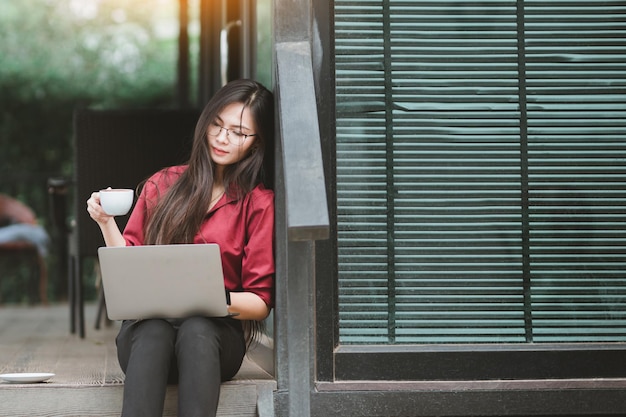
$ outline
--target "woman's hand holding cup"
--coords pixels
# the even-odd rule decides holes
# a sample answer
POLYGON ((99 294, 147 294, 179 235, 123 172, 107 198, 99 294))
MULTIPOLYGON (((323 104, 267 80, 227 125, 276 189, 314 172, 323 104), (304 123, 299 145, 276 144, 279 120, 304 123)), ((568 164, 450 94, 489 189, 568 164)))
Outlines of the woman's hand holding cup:
POLYGON ((93 220, 99 223, 105 223, 115 216, 124 215, 128 213, 132 205, 134 198, 134 190, 130 189, 113 189, 111 187, 93 193, 87 202, 87 210, 93 220))

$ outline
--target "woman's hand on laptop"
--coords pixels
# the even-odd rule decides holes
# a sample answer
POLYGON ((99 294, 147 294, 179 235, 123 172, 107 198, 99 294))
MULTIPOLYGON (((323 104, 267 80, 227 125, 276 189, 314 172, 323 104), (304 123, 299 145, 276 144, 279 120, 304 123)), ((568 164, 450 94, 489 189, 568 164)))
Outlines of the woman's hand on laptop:
POLYGON ((228 309, 230 313, 237 313, 239 314, 233 317, 240 320, 253 320, 260 321, 264 319, 269 315, 270 309, 259 296, 251 292, 230 292, 230 297, 231 303, 228 309))

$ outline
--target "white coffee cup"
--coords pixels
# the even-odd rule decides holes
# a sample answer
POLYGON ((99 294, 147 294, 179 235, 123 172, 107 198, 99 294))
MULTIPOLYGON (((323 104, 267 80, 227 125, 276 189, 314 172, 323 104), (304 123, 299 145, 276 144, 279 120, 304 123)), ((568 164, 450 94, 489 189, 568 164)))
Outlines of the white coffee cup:
POLYGON ((110 188, 106 189, 102 189, 99 193, 101 206, 107 214, 115 216, 127 214, 131 207, 134 199, 134 190, 130 189, 115 189, 110 188))

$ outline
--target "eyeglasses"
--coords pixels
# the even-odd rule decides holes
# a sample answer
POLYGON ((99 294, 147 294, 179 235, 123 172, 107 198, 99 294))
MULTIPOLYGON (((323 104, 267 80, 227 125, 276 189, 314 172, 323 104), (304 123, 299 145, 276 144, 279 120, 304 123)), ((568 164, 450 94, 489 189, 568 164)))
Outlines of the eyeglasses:
POLYGON ((213 136, 216 137, 220 135, 222 131, 226 131, 226 137, 230 144, 239 145, 243 144, 248 137, 256 136, 256 134, 245 134, 240 131, 226 128, 216 123, 211 123, 208 128, 207 132, 209 136, 213 136))

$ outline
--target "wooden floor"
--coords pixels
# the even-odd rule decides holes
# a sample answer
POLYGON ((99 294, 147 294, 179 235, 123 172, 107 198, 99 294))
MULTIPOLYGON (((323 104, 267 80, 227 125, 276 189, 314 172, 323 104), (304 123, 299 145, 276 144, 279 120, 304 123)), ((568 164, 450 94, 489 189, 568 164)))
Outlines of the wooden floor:
MULTIPOLYGON (((108 327, 103 325, 99 331, 94 329, 95 305, 88 305, 86 309, 86 337, 82 339, 69 333, 69 307, 62 304, 44 307, 0 306, 0 374, 24 372, 46 372, 56 374, 48 382, 37 384, 20 384, 0 382, 0 416, 18 416, 25 401, 30 401, 26 394, 33 389, 56 388, 54 398, 63 398, 67 391, 67 401, 87 402, 97 392, 100 398, 103 390, 93 391, 82 389, 104 387, 114 403, 109 411, 103 411, 100 405, 97 414, 85 411, 72 413, 50 410, 31 411, 30 415, 62 416, 73 415, 119 415, 118 410, 124 378, 118 364, 114 340, 119 327, 119 321, 108 327)), ((241 389, 248 390, 256 399, 261 385, 265 391, 275 389, 275 382, 272 376, 247 357, 235 379, 224 384, 220 401, 220 409, 228 409, 228 396, 242 397, 241 389)), ((175 415, 176 395, 169 392, 176 388, 168 388, 168 397, 173 397, 166 401, 166 415, 175 415)), ((247 415, 248 411, 234 412, 222 411, 221 415, 247 415)), ((63 400, 58 400, 57 410, 61 409, 63 400)), ((76 404, 71 409, 80 410, 81 405, 76 404)))
POLYGON ((0 373, 35 372, 49 372, 57 374, 48 382, 52 384, 71 385, 82 384, 97 385, 123 382, 123 375, 117 362, 114 339, 119 327, 118 322, 111 326, 104 326, 97 332, 93 327, 95 307, 90 305, 86 310, 86 316, 89 321, 86 331, 86 337, 82 339, 69 333, 69 309, 66 304, 47 307, 0 307, 0 373))

